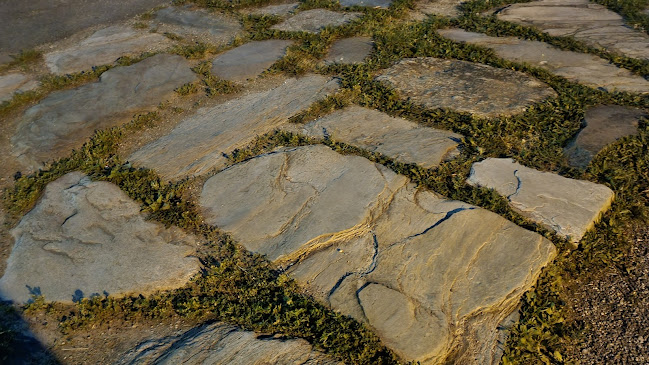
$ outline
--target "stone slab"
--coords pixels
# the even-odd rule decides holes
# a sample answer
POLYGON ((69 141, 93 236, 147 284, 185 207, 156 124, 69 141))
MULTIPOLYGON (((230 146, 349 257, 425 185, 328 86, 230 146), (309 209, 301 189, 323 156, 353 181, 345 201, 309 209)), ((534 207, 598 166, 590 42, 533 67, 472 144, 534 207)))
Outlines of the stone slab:
POLYGON ((649 59, 649 35, 642 31, 633 29, 625 24, 622 16, 608 9, 604 6, 584 0, 559 1, 555 0, 543 0, 519 4, 513 4, 497 11, 496 14, 499 19, 538 28, 554 36, 569 36, 593 46, 625 55, 629 57, 644 59, 649 59))
POLYGON ((211 70, 212 74, 221 78, 234 81, 245 81, 250 78, 253 78, 265 71, 274 63, 286 54, 286 49, 294 42, 286 40, 266 40, 250 42, 226 52, 216 57, 213 61, 211 70))
POLYGON ((88 84, 75 89, 56 92, 51 94, 36 105, 26 110, 12 139, 12 153, 25 167, 34 168, 42 166, 42 162, 66 155, 71 149, 81 146, 96 130, 116 125, 125 119, 131 118, 134 113, 152 108, 172 95, 175 88, 197 79, 196 75, 190 70, 188 62, 180 56, 175 55, 159 54, 127 67, 117 67, 102 74, 99 82, 88 84))
POLYGON ((555 74, 591 87, 604 89, 608 91, 622 91, 640 93, 649 93, 649 82, 643 78, 633 74, 629 71, 615 66, 603 59, 593 55, 560 50, 542 42, 523 40, 513 37, 492 37, 478 33, 469 32, 459 29, 446 29, 438 31, 441 35, 454 41, 470 43, 493 49, 500 57, 517 62, 526 62, 533 66, 543 68, 555 74))
POLYGON ((523 112, 527 107, 548 97, 557 95, 549 86, 523 73, 464 61, 440 59, 429 57, 404 59, 381 73, 377 80, 390 84, 404 97, 418 104, 431 108, 442 108, 471 113, 485 117, 513 114, 523 112))
POLYGON ((391 4, 393 0, 340 0, 340 5, 343 7, 359 6, 364 7, 380 8, 387 9, 391 4))
POLYGON ((147 221, 140 211, 140 207, 115 185, 107 182, 94 182, 79 172, 72 172, 47 185, 43 196, 34 209, 25 215, 20 222, 11 232, 15 242, 4 276, 0 280, 0 296, 21 303, 28 301, 32 294, 43 294, 46 300, 68 302, 89 296, 109 294, 117 297, 130 293, 150 293, 182 286, 199 270, 200 264, 197 258, 191 256, 195 251, 196 238, 188 235, 176 228, 165 229, 162 224, 147 221))
POLYGON ((594 226, 600 215, 609 208, 614 197, 613 191, 605 186, 587 181, 570 179, 552 173, 538 171, 519 164, 508 158, 489 158, 474 164, 467 182, 472 185, 485 187, 494 189, 508 200, 511 207, 524 216, 554 231, 560 235, 575 243, 579 242, 585 233, 594 226))
POLYGON ((338 40, 333 43, 330 48, 327 55, 323 61, 327 64, 337 63, 344 64, 362 63, 373 50, 374 43, 370 37, 353 37, 338 40))
POLYGON ((537 234, 521 228, 493 213, 461 202, 444 199, 431 192, 418 190, 404 177, 358 156, 343 156, 322 145, 295 148, 283 148, 230 167, 207 180, 198 201, 206 221, 228 231, 246 248, 266 255, 309 288, 310 292, 339 311, 369 324, 389 347, 406 360, 415 360, 427 364, 442 363, 452 355, 458 363, 485 363, 497 353, 498 325, 517 308, 521 295, 534 284, 542 268, 556 253, 551 242, 537 234))
POLYGON ((122 356, 114 364, 119 365, 152 364, 162 365, 166 364, 173 365, 177 364, 192 365, 215 364, 246 365, 250 364, 261 365, 270 364, 293 365, 331 365, 340 363, 313 349, 307 341, 300 339, 285 339, 259 336, 253 332, 243 330, 235 326, 221 323, 212 323, 196 327, 179 335, 160 338, 153 338, 142 342, 122 356))
POLYGON ((299 5, 296 1, 295 3, 291 3, 274 5, 270 5, 265 7, 247 10, 247 12, 254 14, 261 15, 268 15, 283 16, 288 15, 294 13, 299 5))
POLYGON ((182 37, 187 37, 197 41, 210 43, 215 45, 219 45, 227 43, 243 30, 240 23, 235 19, 222 14, 212 13, 198 9, 193 9, 186 7, 175 7, 171 6, 157 11, 152 26, 159 33, 170 32, 178 35, 182 37))
POLYGON ((464 1, 458 0, 425 0, 415 3, 415 12, 411 12, 411 18, 415 20, 422 21, 426 19, 428 15, 437 15, 449 17, 457 17, 461 13, 458 7, 464 1))
POLYGON ((113 64, 120 56, 137 56, 144 52, 158 51, 167 47, 171 44, 170 40, 160 34, 138 31, 129 26, 123 25, 116 25, 96 31, 89 37, 77 44, 61 50, 54 51, 44 54, 45 63, 52 73, 59 74, 65 74, 89 70, 94 66, 113 64))
POLYGON ((34 89, 39 86, 39 82, 26 75, 19 73, 11 73, 4 75, 0 76, 0 102, 11 100, 14 94, 28 91, 34 89))
POLYGON ((358 19, 362 15, 359 13, 341 13, 323 9, 313 9, 300 12, 297 14, 281 23, 272 26, 270 29, 284 31, 301 31, 313 33, 316 33, 328 26, 335 27, 340 26, 358 19))
POLYGON ((399 118, 395 118, 378 111, 357 106, 350 106, 302 126, 294 125, 289 126, 291 130, 309 136, 319 138, 328 138, 374 152, 380 153, 403 163, 414 163, 426 168, 432 168, 437 166, 441 163, 458 155, 458 146, 463 137, 453 132, 420 126, 413 122, 399 118))
POLYGON ((638 130, 638 124, 641 119, 649 117, 649 114, 644 110, 628 107, 613 105, 602 105, 597 107, 589 108, 585 113, 585 119, 583 122, 583 128, 564 150, 569 162, 574 166, 584 168, 589 164, 597 153, 609 144, 614 142, 618 139, 629 135, 636 134, 638 130))
POLYGON ((316 75, 308 75, 297 79, 288 79, 281 85, 273 89, 249 94, 228 102, 212 107, 202 108, 194 115, 183 121, 170 133, 136 151, 129 159, 138 164, 154 169, 166 179, 177 179, 188 176, 195 176, 206 173, 213 169, 224 167, 227 162, 227 154, 250 143, 256 136, 272 131, 288 121, 289 117, 307 108, 314 102, 337 90, 338 84, 335 80, 316 75))

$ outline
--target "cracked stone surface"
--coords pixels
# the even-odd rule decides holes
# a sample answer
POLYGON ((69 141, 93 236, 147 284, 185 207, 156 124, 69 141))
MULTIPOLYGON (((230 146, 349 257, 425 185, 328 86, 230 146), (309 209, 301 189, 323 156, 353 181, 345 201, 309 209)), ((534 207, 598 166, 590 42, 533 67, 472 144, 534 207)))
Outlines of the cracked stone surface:
POLYGON ((333 43, 327 55, 323 61, 327 64, 338 63, 345 64, 362 63, 373 50, 373 40, 369 37, 353 37, 338 40, 333 43))
POLYGON ((196 176, 217 168, 224 167, 227 162, 227 155, 237 148, 241 148, 250 142, 257 136, 271 131, 288 122, 288 118, 338 89, 338 81, 318 75, 308 75, 303 77, 288 79, 281 85, 273 89, 245 95, 231 101, 212 107, 202 108, 194 115, 183 121, 170 133, 136 151, 128 160, 155 170, 167 179, 176 179, 188 176, 196 176))
POLYGON ((649 82, 642 77, 633 74, 628 70, 619 68, 599 57, 593 55, 560 50, 542 42, 523 40, 513 37, 492 37, 478 33, 469 32, 459 29, 446 29, 438 31, 442 36, 459 42, 464 42, 478 45, 493 49, 500 57, 517 62, 526 62, 533 66, 543 68, 555 74, 591 87, 604 89, 608 91, 621 91, 641 93, 649 93, 649 82))
POLYGON ((366 7, 379 8, 388 9, 391 4, 393 0, 340 0, 340 5, 344 7, 359 6, 366 7))
POLYGON ((39 86, 39 82, 26 75, 19 73, 11 73, 4 75, 0 76, 0 102, 11 100, 14 94, 28 91, 34 89, 39 86))
POLYGON ((522 112, 530 105, 556 94, 549 86, 525 74, 516 71, 494 68, 490 66, 463 61, 440 59, 429 57, 404 59, 381 74, 376 80, 388 83, 398 91, 401 96, 421 105, 431 108, 442 108, 472 113, 480 116, 489 117, 512 114, 522 112))
POLYGON ((13 154, 28 168, 38 168, 41 163, 66 154, 72 149, 80 146, 92 135, 95 130, 113 126, 128 118, 138 111, 143 111, 159 104, 161 100, 173 95, 173 90, 181 85, 196 80, 197 76, 190 70, 188 62, 182 56, 159 54, 127 67, 117 67, 102 74, 99 82, 88 84, 75 89, 56 92, 51 94, 36 105, 26 110, 11 141, 13 154))
POLYGON ((534 284, 542 267, 554 257, 555 249, 551 242, 537 234, 521 228, 493 213, 461 202, 444 199, 431 192, 417 190, 406 178, 358 156, 342 156, 321 145, 294 148, 284 148, 233 166, 206 180, 199 202, 207 221, 229 232, 248 249, 264 254, 284 267, 316 296, 337 310, 369 324, 389 347, 408 360, 417 360, 427 364, 440 363, 452 353, 460 363, 475 362, 480 363, 497 362, 499 351, 497 343, 502 333, 497 328, 517 307, 521 295, 534 284))
POLYGON ((302 126, 290 125, 287 129, 312 137, 322 138, 326 137, 374 152, 377 152, 405 163, 414 163, 426 168, 436 167, 443 161, 450 159, 458 155, 458 145, 463 137, 453 132, 426 127, 421 127, 415 123, 404 119, 392 117, 379 111, 358 106, 350 106, 302 126))
POLYGON ((473 164, 467 183, 494 189, 500 194, 507 198, 511 207, 524 216, 543 225, 575 243, 579 242, 585 233, 594 226, 600 215, 609 208, 615 194, 606 186, 586 181, 566 178, 552 173, 538 171, 521 165, 508 158, 488 158, 480 162, 473 164))
POLYGON ((217 13, 212 13, 202 10, 183 7, 167 7, 156 12, 152 27, 159 33, 169 32, 184 37, 190 38, 197 41, 206 42, 217 45, 224 44, 230 41, 238 34, 242 31, 242 27, 236 19, 217 13))
POLYGON ((300 12, 292 17, 281 23, 274 25, 269 29, 284 31, 301 31, 313 33, 316 33, 328 26, 335 27, 348 23, 357 19, 361 16, 361 13, 341 13, 323 9, 313 9, 300 12))
POLYGON ((641 119, 649 116, 646 111, 639 109, 628 107, 612 105, 602 105, 586 109, 583 124, 583 128, 564 150, 569 162, 574 166, 585 168, 599 151, 608 145, 623 137, 637 133, 638 124, 641 119))
POLYGON ((211 70, 212 74, 223 79, 238 81, 243 81, 257 76, 268 69, 271 65, 284 56, 287 48, 294 42, 287 40, 267 40, 263 41, 256 41, 248 43, 228 51, 218 56, 213 60, 211 70))
POLYGON ((162 35, 153 33, 138 31, 129 26, 123 25, 116 25, 99 30, 78 44, 61 50, 54 51, 44 54, 44 60, 50 71, 56 74, 73 73, 90 69, 94 66, 113 64, 120 56, 137 56, 144 52, 151 52, 161 50, 171 45, 171 41, 162 35))
POLYGON ((502 20, 539 28, 553 36, 571 36, 592 46, 602 48, 634 58, 649 59, 649 35, 639 30, 635 30, 624 23, 622 16, 608 9, 604 5, 595 4, 587 0, 543 0, 519 4, 512 4, 496 12, 497 17, 502 20))
POLYGON ((311 345, 306 341, 301 339, 287 339, 272 337, 261 337, 251 331, 245 331, 235 326, 221 323, 213 323, 199 326, 179 335, 160 338, 155 338, 142 342, 122 356, 114 365, 157 364, 161 365, 166 364, 173 365, 182 363, 186 365, 201 364, 263 365, 268 364, 295 365, 332 365, 340 363, 321 353, 312 349, 311 345))
POLYGON ((31 298, 30 292, 44 295, 46 300, 68 302, 93 295, 108 293, 117 297, 132 292, 145 294, 182 286, 197 272, 200 266, 198 259, 192 256, 196 239, 175 228, 165 229, 163 225, 146 221, 140 210, 140 206, 114 185, 107 182, 94 182, 78 171, 66 175, 48 184, 41 199, 32 211, 26 214, 20 222, 11 232, 15 242, 4 276, 0 280, 0 296, 23 304, 31 298))

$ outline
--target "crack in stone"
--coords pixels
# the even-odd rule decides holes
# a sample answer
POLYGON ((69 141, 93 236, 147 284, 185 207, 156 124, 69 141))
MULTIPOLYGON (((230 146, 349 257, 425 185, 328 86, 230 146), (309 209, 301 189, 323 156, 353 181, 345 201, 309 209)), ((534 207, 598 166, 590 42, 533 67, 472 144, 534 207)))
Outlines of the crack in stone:
POLYGON ((473 210, 477 207, 460 207, 447 212, 445 216, 432 225, 427 228, 423 231, 417 234, 411 235, 400 241, 394 244, 401 243, 416 237, 423 235, 427 233, 441 224, 445 221, 449 219, 454 215, 460 212, 467 210, 473 210))
POLYGON ((511 201, 511 197, 519 193, 520 189, 522 185, 522 181, 518 174, 519 170, 517 169, 516 169, 513 174, 516 177, 517 181, 517 186, 515 192, 511 194, 506 197, 507 200, 511 201))

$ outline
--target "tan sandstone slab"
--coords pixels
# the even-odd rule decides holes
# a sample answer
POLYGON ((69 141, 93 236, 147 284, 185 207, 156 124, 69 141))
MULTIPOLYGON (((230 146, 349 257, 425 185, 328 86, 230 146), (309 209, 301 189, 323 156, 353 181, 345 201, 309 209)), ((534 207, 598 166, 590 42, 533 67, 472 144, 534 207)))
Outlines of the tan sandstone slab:
POLYGON ((362 14, 358 13, 341 13, 323 9, 313 9, 300 12, 292 17, 281 23, 272 26, 271 29, 283 31, 301 31, 313 33, 316 33, 328 26, 335 27, 343 25, 359 18, 362 14))
POLYGON ((343 64, 347 64, 362 63, 372 51, 374 45, 372 39, 369 37, 352 37, 338 40, 333 43, 324 60, 326 64, 338 63, 343 64))
POLYGON ((193 9, 186 7, 175 7, 171 6, 157 11, 152 26, 159 33, 169 32, 183 37, 190 38, 197 41, 210 43, 216 45, 224 44, 230 41, 243 30, 242 26, 236 19, 225 15, 198 9, 193 9))
POLYGON ((78 44, 61 50, 50 52, 44 55, 45 62, 50 71, 56 74, 63 74, 89 70, 94 66, 113 64, 120 56, 136 56, 146 51, 158 51, 171 45, 171 41, 162 35, 148 32, 138 31, 127 25, 117 25, 99 30, 78 44))
POLYGON ((551 242, 537 234, 521 228, 493 213, 461 202, 444 199, 431 192, 417 190, 406 178, 358 156, 343 156, 321 145, 294 148, 284 148, 233 166, 208 179, 198 200, 207 221, 229 232, 248 249, 264 254, 284 267, 316 296, 337 310, 369 324, 389 347, 408 360, 417 360, 427 364, 441 363, 452 353, 460 363, 498 363, 498 340, 502 336, 499 326, 516 308, 521 295, 533 285, 542 268, 556 253, 551 242))
POLYGON ((603 5, 595 4, 587 0, 543 0, 517 4, 513 4, 497 11, 496 14, 499 19, 525 25, 537 27, 553 36, 571 36, 590 45, 602 48, 631 57, 645 59, 649 58, 649 35, 625 24, 622 16, 608 9, 603 5))
POLYGON ((309 136, 319 138, 328 138, 388 156, 400 162, 417 164, 425 168, 437 167, 441 162, 455 157, 459 153, 458 146, 463 137, 453 132, 420 126, 416 123, 399 118, 395 118, 378 111, 358 106, 350 106, 302 126, 290 125, 289 130, 309 136))
POLYGON ((39 82, 26 75, 19 73, 11 73, 4 75, 0 76, 0 103, 10 100, 15 93, 27 92, 26 91, 32 90, 39 86, 39 82))
POLYGON ((478 33, 469 32, 459 29, 446 29, 438 31, 441 35, 455 41, 479 45, 493 49, 500 57, 517 62, 526 62, 533 66, 543 68, 555 74, 591 87, 602 88, 608 91, 622 91, 640 93, 649 93, 649 82, 643 78, 633 74, 628 70, 619 68, 605 60, 594 55, 560 50, 541 42, 524 40, 513 37, 492 37, 478 33))
POLYGON ((338 84, 335 80, 317 75, 308 75, 303 77, 288 79, 281 86, 268 90, 249 94, 228 102, 212 107, 202 108, 194 115, 183 121, 170 133, 136 151, 129 159, 144 166, 154 169, 166 178, 171 179, 200 175, 216 168, 224 167, 227 161, 226 155, 252 141, 256 136, 269 132, 287 122, 289 117, 307 108, 314 102, 337 90, 338 84))
POLYGON ((188 62, 182 57, 175 55, 159 54, 127 67, 117 67, 102 74, 99 82, 88 84, 75 89, 56 92, 51 94, 36 105, 26 110, 11 141, 13 146, 12 152, 25 167, 32 168, 42 167, 42 162, 67 154, 70 150, 83 144, 95 130, 115 125, 137 112, 151 108, 172 95, 174 89, 186 83, 196 80, 197 76, 190 70, 188 62))
POLYGON ((32 294, 43 294, 46 300, 68 302, 90 296, 108 294, 118 296, 129 293, 147 293, 183 286, 200 268, 199 260, 193 256, 196 239, 175 228, 166 229, 162 224, 146 221, 140 211, 140 207, 115 185, 107 182, 94 182, 80 172, 72 172, 48 184, 40 201, 20 222, 11 232, 15 242, 4 276, 0 280, 0 296, 21 303, 30 299, 32 294))
POLYGON ((409 13, 412 20, 422 21, 426 19, 428 15, 439 15, 453 18, 460 15, 459 5, 464 1, 460 0, 423 0, 425 1, 420 1, 415 4, 415 9, 409 13))
POLYGON ((211 70, 212 74, 226 80, 243 81, 257 76, 268 69, 271 65, 281 58, 286 54, 286 49, 294 42, 286 40, 267 40, 250 42, 226 52, 218 56, 213 60, 211 70))
POLYGON ((300 339, 279 339, 266 336, 262 338, 253 332, 243 330, 235 326, 221 323, 213 323, 199 326, 177 336, 150 339, 141 343, 123 355, 116 361, 114 365, 128 365, 143 364, 174 365, 178 364, 191 365, 216 364, 243 365, 253 364, 258 365, 274 364, 287 365, 332 365, 340 363, 313 349, 307 341, 300 339))
POLYGON ((549 86, 523 73, 464 61, 441 59, 429 57, 404 59, 381 74, 377 80, 386 82, 395 88, 401 95, 418 104, 431 108, 441 108, 473 113, 480 116, 487 117, 512 114, 522 112, 530 105, 556 94, 549 86))
POLYGON ((614 197, 614 193, 606 186, 586 181, 570 179, 552 173, 538 171, 521 165, 508 158, 488 158, 473 165, 467 182, 473 185, 482 186, 493 189, 505 197, 513 208, 524 216, 553 230, 558 234, 576 243, 580 241, 584 234, 593 227, 600 214, 608 209, 614 197))

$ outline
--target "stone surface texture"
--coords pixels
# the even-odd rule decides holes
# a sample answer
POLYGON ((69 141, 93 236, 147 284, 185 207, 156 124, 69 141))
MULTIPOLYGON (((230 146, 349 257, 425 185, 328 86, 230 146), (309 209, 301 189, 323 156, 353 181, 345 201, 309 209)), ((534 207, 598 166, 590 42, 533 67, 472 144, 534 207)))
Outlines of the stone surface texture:
POLYGON ((328 64, 337 63, 345 64, 362 63, 371 52, 373 49, 373 43, 371 37, 354 37, 337 40, 333 43, 327 55, 323 61, 328 64))
POLYGON ((320 138, 329 138, 371 151, 380 153, 401 162, 408 163, 414 163, 426 168, 436 167, 442 162, 454 157, 459 153, 458 145, 462 139, 461 135, 448 131, 425 127, 421 127, 415 123, 401 118, 395 118, 378 111, 357 106, 350 106, 302 126, 291 125, 291 130, 308 136, 320 138))
POLYGON ((497 362, 497 340, 502 335, 497 326, 516 309, 521 295, 534 284, 542 267, 556 254, 553 244, 537 234, 523 229, 493 213, 464 203, 444 199, 431 192, 417 190, 406 178, 358 156, 342 156, 321 145, 281 149, 231 167, 208 179, 203 188, 199 202, 207 221, 229 232, 248 249, 264 254, 284 267, 316 296, 337 310, 369 324, 389 347, 408 360, 417 360, 427 364, 441 363, 452 354, 459 363, 482 363, 497 362))
POLYGON ((522 112, 530 105, 556 94, 549 86, 525 74, 510 70, 494 68, 490 66, 463 61, 429 58, 404 59, 381 74, 377 80, 386 82, 395 88, 402 96, 418 104, 431 108, 442 108, 472 113, 481 116, 490 117, 522 112))
POLYGON ((538 171, 521 165, 508 158, 488 158, 473 165, 467 182, 473 185, 486 187, 494 189, 508 200, 511 207, 526 217, 545 226, 573 242, 578 243, 585 233, 594 226, 600 215, 609 208, 614 196, 613 191, 605 186, 587 181, 570 179, 552 173, 538 171))
POLYGON ((388 9, 391 4, 393 0, 340 0, 340 5, 344 7, 358 6, 365 7, 379 8, 388 9))
POLYGON ((586 110, 583 123, 583 128, 569 144, 564 151, 570 163, 574 166, 584 168, 591 162, 593 158, 598 152, 609 144, 614 142, 620 138, 637 133, 638 124, 641 119, 649 116, 646 111, 639 109, 628 107, 612 105, 602 105, 586 110))
POLYGON ((309 75, 296 79, 289 79, 276 88, 246 95, 228 102, 212 107, 202 108, 194 115, 183 121, 170 133, 136 151, 129 159, 144 166, 154 169, 164 177, 170 179, 176 179, 188 176, 196 176, 217 168, 224 167, 227 162, 226 154, 231 153, 234 149, 243 147, 257 136, 269 132, 287 122, 289 117, 307 108, 314 102, 337 90, 338 84, 335 80, 316 75, 309 75))
POLYGON ((307 341, 300 339, 285 339, 270 337, 259 338, 254 332, 243 330, 235 326, 221 323, 213 323, 199 326, 179 335, 161 338, 154 338, 143 342, 122 356, 114 365, 157 364, 161 365, 168 364, 201 365, 205 364, 256 365, 276 364, 283 365, 332 365, 340 363, 323 354, 315 351, 307 341))
POLYGON ((425 20, 428 15, 438 15, 450 17, 455 17, 461 14, 458 7, 462 2, 461 0, 436 0, 428 1, 424 0, 416 3, 415 8, 416 11, 411 13, 411 16, 416 20, 421 21, 425 20))
POLYGON ((274 5, 270 5, 265 7, 259 8, 250 9, 247 11, 253 14, 266 15, 270 15, 283 16, 294 13, 299 5, 296 1, 295 3, 291 3, 274 5))
POLYGON ((300 12, 292 17, 281 23, 272 26, 270 29, 284 31, 301 31, 313 33, 316 33, 328 26, 337 27, 355 20, 359 18, 361 14, 359 13, 341 13, 323 9, 313 9, 300 12))
POLYGON ((237 20, 218 13, 209 13, 203 10, 175 7, 169 7, 159 10, 156 14, 153 24, 154 29, 159 33, 169 32, 203 42, 206 42, 218 45, 226 43, 233 39, 236 35, 242 31, 242 27, 237 20))
POLYGON ((0 296, 23 304, 31 298, 30 294, 43 294, 46 300, 68 302, 93 295, 108 293, 115 296, 131 293, 147 293, 183 286, 200 268, 199 260, 192 256, 196 239, 175 228, 165 229, 163 225, 146 221, 140 211, 140 207, 115 185, 107 182, 94 182, 79 172, 72 172, 47 185, 43 196, 34 209, 27 214, 11 232, 15 242, 4 276, 0 280, 0 296))
POLYGON ((624 23, 622 16, 608 9, 604 6, 585 0, 543 0, 519 4, 512 4, 496 12, 497 17, 503 20, 539 28, 553 36, 571 36, 592 46, 602 48, 634 58, 649 59, 649 35, 639 30, 635 30, 624 23))
POLYGON ((26 92, 27 91, 32 90, 39 86, 39 82, 26 75, 19 73, 12 73, 0 76, 0 102, 11 100, 14 93, 26 92))
POLYGON ((96 31, 89 37, 77 44, 61 50, 54 51, 44 54, 45 62, 50 71, 56 74, 73 73, 90 69, 94 66, 113 64, 120 56, 136 56, 146 51, 157 51, 168 47, 172 41, 159 34, 138 31, 129 26, 121 25, 116 25, 96 31))
POLYGON ((80 146, 95 130, 112 126, 140 111, 153 107, 172 95, 175 88, 198 79, 190 69, 188 63, 182 56, 159 54, 127 67, 117 67, 102 74, 99 82, 88 84, 75 89, 52 93, 38 104, 26 110, 16 132, 12 138, 13 153, 26 167, 33 168, 41 166, 42 162, 68 153, 72 148, 80 146))
POLYGON ((221 78, 236 81, 243 81, 255 77, 265 71, 275 62, 285 55, 287 48, 294 42, 286 40, 267 40, 263 41, 257 41, 248 43, 228 51, 216 57, 213 61, 211 70, 212 74, 221 78))
POLYGON ((526 62, 533 66, 543 68, 555 74, 594 88, 603 88, 609 91, 621 91, 641 93, 649 93, 649 82, 625 69, 618 68, 602 58, 593 55, 560 50, 542 42, 523 40, 513 37, 492 37, 478 33, 469 32, 459 29, 447 29, 438 31, 442 36, 456 41, 479 45, 493 49, 500 57, 517 62, 526 62))

